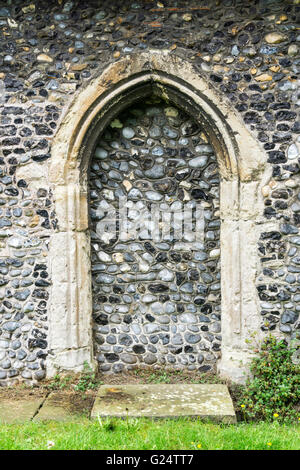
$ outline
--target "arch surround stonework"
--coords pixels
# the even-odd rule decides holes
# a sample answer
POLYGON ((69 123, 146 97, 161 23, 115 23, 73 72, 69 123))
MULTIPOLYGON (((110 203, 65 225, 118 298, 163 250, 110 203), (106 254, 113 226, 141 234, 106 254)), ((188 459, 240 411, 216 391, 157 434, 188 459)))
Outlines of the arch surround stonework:
POLYGON ((166 51, 152 52, 131 55, 108 66, 101 75, 95 78, 76 96, 65 114, 52 145, 52 156, 49 169, 49 183, 53 192, 58 228, 51 236, 49 248, 49 265, 52 283, 49 301, 49 354, 47 358, 47 375, 52 376, 59 370, 81 371, 86 361, 95 369, 92 339, 92 304, 90 258, 90 240, 88 216, 88 170, 90 157, 98 137, 112 116, 138 97, 144 96, 154 87, 166 99, 194 111, 193 117, 205 126, 217 155, 220 175, 221 260, 222 326, 222 357, 217 367, 221 375, 237 382, 244 382, 248 362, 252 354, 246 340, 253 331, 259 331, 260 320, 259 305, 255 284, 259 269, 259 259, 257 253, 257 242, 263 227, 263 203, 261 189, 271 177, 269 171, 265 166, 264 152, 246 128, 240 117, 230 107, 224 98, 194 70, 191 64, 166 51))

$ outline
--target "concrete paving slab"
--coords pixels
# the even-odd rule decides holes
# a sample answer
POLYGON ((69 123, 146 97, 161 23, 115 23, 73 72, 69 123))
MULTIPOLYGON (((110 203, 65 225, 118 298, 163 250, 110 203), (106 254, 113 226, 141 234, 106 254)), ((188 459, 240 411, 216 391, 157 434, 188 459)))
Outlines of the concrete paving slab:
POLYGON ((45 397, 35 398, 37 397, 28 397, 23 399, 11 399, 1 398, 0 405, 0 424, 8 424, 29 421, 33 418, 38 411, 44 401, 45 397))
POLYGON ((81 419, 83 414, 80 406, 75 409, 74 402, 75 401, 71 399, 76 395, 65 392, 60 391, 51 392, 34 418, 33 421, 55 420, 56 421, 73 421, 79 419, 81 419))
POLYGON ((100 386, 91 414, 91 418, 104 417, 138 417, 161 418, 190 417, 220 422, 235 423, 236 419, 232 401, 227 386, 220 384, 129 384, 120 386, 104 385, 100 386))

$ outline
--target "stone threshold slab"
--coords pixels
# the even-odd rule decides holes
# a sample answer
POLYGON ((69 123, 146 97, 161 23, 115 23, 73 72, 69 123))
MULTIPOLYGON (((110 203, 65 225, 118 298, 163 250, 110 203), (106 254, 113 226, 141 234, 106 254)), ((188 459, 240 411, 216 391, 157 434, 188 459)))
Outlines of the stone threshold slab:
POLYGON ((138 417, 161 418, 189 417, 220 422, 235 423, 236 419, 234 408, 227 386, 220 384, 130 384, 121 386, 107 385, 100 386, 91 414, 91 418, 104 417, 138 417))
POLYGON ((10 399, 6 399, 1 398, 0 403, 0 424, 15 424, 24 422, 32 420, 42 405, 46 397, 33 398, 28 397, 26 398, 10 399))

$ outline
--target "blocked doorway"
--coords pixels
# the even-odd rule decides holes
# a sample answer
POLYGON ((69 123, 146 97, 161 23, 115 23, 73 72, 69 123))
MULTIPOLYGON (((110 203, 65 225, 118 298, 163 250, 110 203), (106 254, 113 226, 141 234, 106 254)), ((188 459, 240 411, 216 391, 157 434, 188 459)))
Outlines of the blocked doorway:
POLYGON ((159 98, 153 96, 129 107, 111 121, 99 139, 92 159, 90 172, 91 261, 92 265, 93 323, 96 358, 102 371, 118 371, 138 365, 158 365, 167 367, 206 371, 214 369, 221 350, 221 317, 219 183, 217 160, 204 129, 189 115, 159 98))
MULTIPOLYGON (((107 333, 99 331, 102 349, 95 354, 95 344, 92 333, 97 315, 97 309, 93 308, 91 257, 97 253, 91 253, 91 227, 89 221, 89 169, 97 148, 102 148, 99 138, 112 121, 139 99, 146 100, 155 91, 173 108, 182 109, 194 118, 208 136, 206 144, 212 144, 217 160, 220 183, 220 253, 222 328, 221 357, 217 365, 222 375, 243 382, 248 361, 252 354, 246 340, 251 332, 257 330, 260 320, 255 282, 258 262, 257 251, 258 227, 256 222, 262 207, 261 187, 268 177, 264 165, 264 157, 260 148, 231 108, 193 69, 187 62, 175 57, 171 60, 163 53, 153 52, 131 56, 111 65, 76 96, 53 142, 50 176, 59 228, 51 237, 49 257, 53 282, 50 295, 50 321, 49 336, 50 352, 47 359, 47 373, 49 377, 58 370, 81 370, 86 362, 95 368, 99 365, 95 359, 98 353, 119 354, 110 350, 105 351, 107 333)), ((110 369, 119 362, 111 356, 110 369)), ((174 280, 159 280, 170 286, 174 280)), ((112 282, 96 284, 108 287, 112 282)), ((140 175, 135 175, 130 184, 138 179, 140 175)), ((118 168, 107 168, 107 170, 118 172, 118 168)), ((106 251, 99 247, 95 251, 106 251)))

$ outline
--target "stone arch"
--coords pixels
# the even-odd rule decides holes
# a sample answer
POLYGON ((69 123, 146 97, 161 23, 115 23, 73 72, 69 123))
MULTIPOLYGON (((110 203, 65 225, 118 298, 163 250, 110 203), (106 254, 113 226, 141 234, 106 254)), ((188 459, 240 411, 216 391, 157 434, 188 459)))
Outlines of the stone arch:
POLYGON ((258 220, 263 211, 263 203, 260 189, 269 177, 266 171, 263 151, 225 99, 194 70, 191 64, 167 52, 153 52, 130 55, 109 66, 77 95, 66 112, 53 143, 49 177, 54 195, 58 229, 50 238, 50 267, 52 282, 50 297, 49 330, 49 353, 47 361, 47 376, 53 375, 57 369, 68 370, 81 370, 85 361, 94 367, 91 327, 92 304, 91 298, 90 249, 88 222, 87 179, 89 160, 97 138, 112 117, 120 110, 137 99, 150 93, 153 88, 165 98, 191 112, 206 128, 217 155, 221 180, 220 188, 221 208, 221 272, 222 306, 222 358, 219 364, 221 374, 234 380, 241 381, 251 353, 245 341, 250 332, 259 328, 259 308, 255 285, 259 261, 257 256, 258 220))

